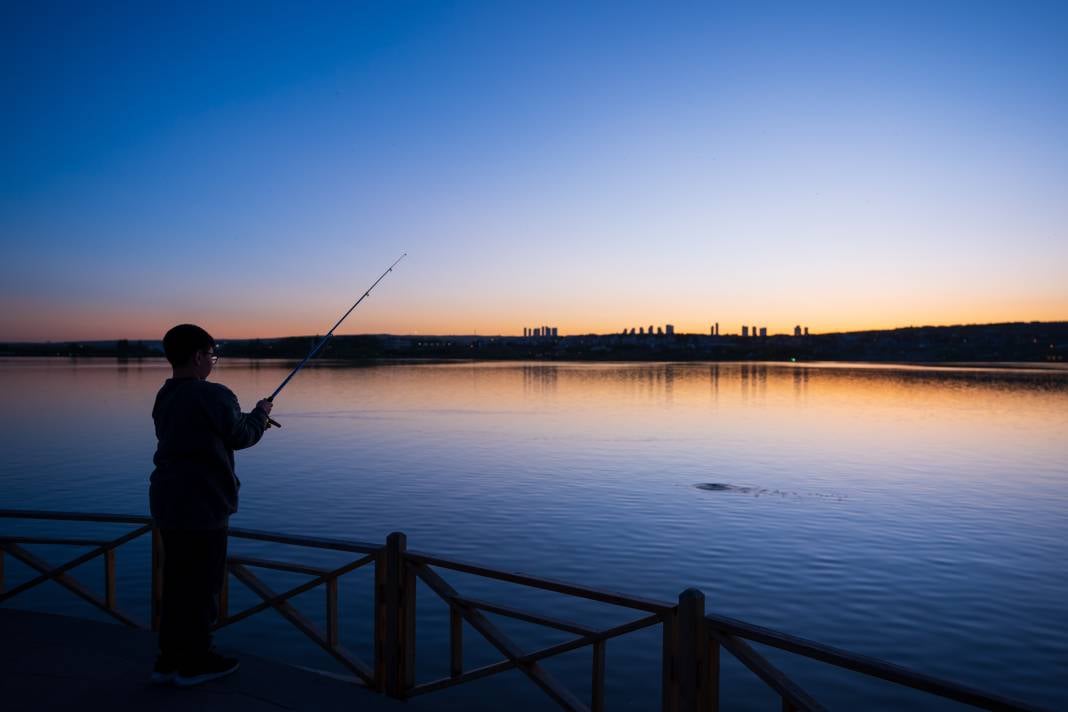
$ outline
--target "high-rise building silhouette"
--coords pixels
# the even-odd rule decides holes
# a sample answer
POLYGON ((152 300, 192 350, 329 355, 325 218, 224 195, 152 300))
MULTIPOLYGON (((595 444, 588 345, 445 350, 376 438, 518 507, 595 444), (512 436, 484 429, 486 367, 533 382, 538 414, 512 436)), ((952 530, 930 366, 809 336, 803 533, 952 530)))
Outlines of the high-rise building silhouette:
POLYGON ((741 326, 742 331, 741 335, 744 337, 748 337, 749 333, 749 327, 745 325, 741 326))
POLYGON ((674 325, 670 324, 666 324, 665 329, 666 334, 670 336, 675 334, 674 333, 674 325))

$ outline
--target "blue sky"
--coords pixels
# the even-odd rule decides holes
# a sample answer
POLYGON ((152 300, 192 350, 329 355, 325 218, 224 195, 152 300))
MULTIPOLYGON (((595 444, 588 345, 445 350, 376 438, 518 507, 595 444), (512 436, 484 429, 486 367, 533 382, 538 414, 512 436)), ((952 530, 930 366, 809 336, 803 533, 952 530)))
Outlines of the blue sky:
POLYGON ((176 321, 196 321, 229 338, 322 332, 402 250, 411 255, 345 327, 347 332, 519 333, 525 325, 554 324, 567 333, 671 322, 684 331, 758 323, 782 332, 801 322, 816 331, 934 323, 1068 318, 1068 5, 1061 3, 699 3, 383 3, 165 7, 26 4, 2 10, 2 167, 0 171, 1 339, 154 338, 176 321))

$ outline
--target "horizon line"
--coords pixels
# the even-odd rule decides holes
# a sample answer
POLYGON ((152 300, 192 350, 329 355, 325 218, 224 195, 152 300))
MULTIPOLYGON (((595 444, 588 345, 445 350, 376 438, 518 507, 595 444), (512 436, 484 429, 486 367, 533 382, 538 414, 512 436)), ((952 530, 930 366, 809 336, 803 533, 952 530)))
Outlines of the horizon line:
MULTIPOLYGON (((838 334, 886 332, 910 329, 1009 326, 1009 325, 1068 324, 1068 319, 1058 320, 1031 320, 938 324, 914 324, 884 328, 876 328, 815 332, 810 331, 807 336, 822 336, 838 334)), ((373 332, 334 334, 334 336, 451 337, 522 338, 560 338, 584 336, 623 336, 619 331, 602 332, 586 331, 560 335, 553 337, 524 336, 520 334, 480 334, 476 331, 469 333, 409 333, 373 332)), ((133 338, 129 337, 77 339, 17 340, 0 339, 0 344, 24 345, 29 344, 90 343, 127 341, 131 342, 162 341, 161 337, 133 338)), ((291 334, 279 336, 216 337, 217 342, 258 340, 265 341, 301 338, 317 338, 323 334, 291 334)), ((689 332, 675 331, 674 336, 713 336, 705 332, 689 332)), ((768 333, 765 338, 780 336, 795 337, 791 332, 768 333)), ((742 337, 741 331, 716 334, 721 337, 742 337)), ((647 333, 633 336, 651 335, 647 333)), ((668 334, 651 334, 655 336, 668 334)))

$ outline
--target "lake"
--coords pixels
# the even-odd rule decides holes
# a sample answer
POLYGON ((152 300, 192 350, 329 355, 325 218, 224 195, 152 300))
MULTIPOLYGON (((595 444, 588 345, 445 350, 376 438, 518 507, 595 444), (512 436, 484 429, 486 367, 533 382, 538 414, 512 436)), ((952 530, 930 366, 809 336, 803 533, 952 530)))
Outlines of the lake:
MULTIPOLYGON (((304 370, 278 397, 273 416, 285 426, 237 456, 242 502, 232 526, 381 542, 390 531, 405 531, 411 549, 671 601, 690 585, 703 590, 710 610, 1052 708, 1068 705, 1068 371, 749 363, 405 363, 350 365, 323 362, 304 370)), ((164 361, 138 362, 0 359, 0 507, 144 514, 155 441, 150 414, 156 390, 170 372, 164 361)), ((952 709, 955 705, 812 662, 760 648, 820 701, 835 708, 952 709)), ((659 700, 659 633, 653 628, 608 642, 608 709, 656 710, 659 700)), ((440 571, 462 593, 604 626, 630 618, 617 609, 440 571)), ((270 611, 219 633, 220 644, 328 670, 332 661, 270 611)), ((441 709, 553 709, 548 697, 515 671, 440 694, 441 709)), ((426 588, 419 589, 419 680, 448 674, 448 613, 426 588)), ((293 364, 222 360, 211 378, 233 389, 246 410, 274 389, 293 364)), ((342 580, 343 643, 370 660, 370 572, 362 570, 342 580)), ((726 709, 766 709, 778 703, 762 684, 725 653, 722 686, 726 709)), ((119 550, 119 601, 134 614, 147 615, 146 547, 119 550)), ((6 604, 97 617, 89 606, 50 583, 6 604)), ((546 664, 581 696, 589 692, 589 648, 546 664)), ((3 533, 120 533, 123 527, 0 520, 3 533)), ((232 550, 316 563, 336 561, 329 553, 234 541, 232 550)), ((500 623, 529 650, 568 638, 521 622, 500 623)), ((468 667, 499 659, 472 631, 465 636, 468 667)), ((58 563, 78 550, 39 546, 34 550, 58 563)), ((295 600, 318 616, 322 595, 318 589, 295 600)), ((256 599, 234 580, 231 609, 256 599)), ((302 580, 265 571, 264 578, 281 590, 302 580)), ((30 575, 7 556, 8 586, 30 575)), ((77 573, 91 586, 100 582, 100 561, 77 573)))

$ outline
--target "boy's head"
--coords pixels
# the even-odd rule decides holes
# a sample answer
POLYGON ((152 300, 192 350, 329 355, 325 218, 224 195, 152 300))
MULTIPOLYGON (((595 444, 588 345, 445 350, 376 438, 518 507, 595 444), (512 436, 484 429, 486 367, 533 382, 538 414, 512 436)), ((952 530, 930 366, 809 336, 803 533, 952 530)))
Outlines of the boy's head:
POLYGON ((214 361, 213 351, 216 343, 213 337, 201 327, 191 324, 180 324, 170 329, 165 335, 163 341, 164 350, 166 357, 174 369, 196 369, 200 378, 206 378, 214 361), (205 371, 202 376, 199 371, 205 371))

